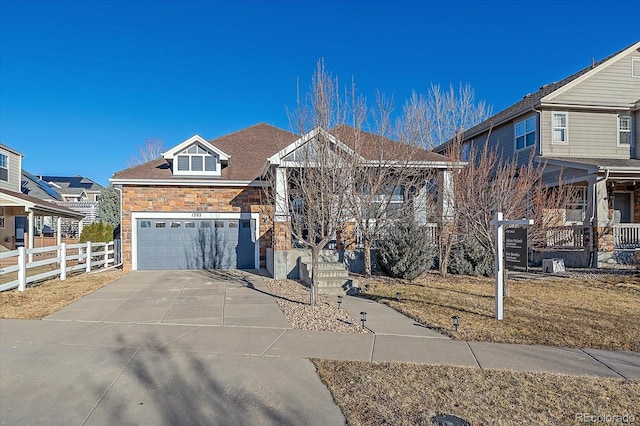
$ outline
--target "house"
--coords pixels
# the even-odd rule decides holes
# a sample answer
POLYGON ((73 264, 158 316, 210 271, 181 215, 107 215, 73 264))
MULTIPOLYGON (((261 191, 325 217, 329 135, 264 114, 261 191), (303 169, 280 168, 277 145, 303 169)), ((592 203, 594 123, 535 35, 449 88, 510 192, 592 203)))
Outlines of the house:
MULTIPOLYGON (((266 268, 278 279, 296 272, 298 256, 286 231, 287 212, 280 211, 281 207, 266 195, 266 190, 274 190, 276 199, 287 193, 287 170, 299 149, 313 143, 320 134, 329 136, 337 148, 349 146, 339 140, 339 133, 318 129, 302 136, 262 123, 210 141, 196 135, 166 151, 161 158, 115 173, 110 181, 122 189, 122 251, 125 270, 153 269, 266 268), (275 188, 266 188, 269 183, 267 175, 275 176, 275 188)), ((423 151, 422 156, 414 162, 448 174, 451 163, 444 156, 423 151)))
MULTIPOLYGON (((0 144, 0 251, 11 250, 21 246, 29 248, 34 247, 34 234, 36 230, 36 221, 43 217, 52 216, 70 219, 77 222, 83 219, 83 214, 34 196, 23 193, 22 164, 23 155, 17 151, 5 145, 0 144)), ((61 235, 60 228, 57 232, 59 244, 61 235)))
MULTIPOLYGON (((104 187, 91 179, 81 176, 50 176, 40 175, 36 177, 32 175, 37 181, 39 187, 49 186, 46 194, 42 194, 45 200, 53 191, 58 195, 54 202, 59 205, 84 214, 82 225, 88 225, 98 221, 99 196, 104 187)), ((71 223, 65 223, 66 228, 72 233, 79 234, 80 230, 71 223)), ((23 182, 28 186, 28 182, 33 180, 28 178, 23 182)))
POLYGON ((62 201, 69 202, 98 202, 100 193, 105 188, 87 177, 79 176, 39 176, 39 179, 51 186, 62 197, 62 201))
MULTIPOLYGON (((597 266, 622 260, 626 250, 640 248, 640 41, 639 41, 559 81, 545 85, 504 110, 464 132, 462 137, 463 153, 468 151, 468 146, 488 144, 506 158, 516 158, 519 163, 525 164, 533 154, 535 161, 544 163, 544 180, 552 187, 560 180, 577 188, 579 199, 564 211, 565 226, 571 226, 571 231, 557 229, 570 237, 565 238, 549 235, 549 249, 561 248, 564 253, 554 252, 554 257, 564 256, 570 264, 597 266), (565 247, 570 245, 575 251, 569 254, 565 247)), ((445 153, 450 142, 435 148, 436 152, 445 153)))

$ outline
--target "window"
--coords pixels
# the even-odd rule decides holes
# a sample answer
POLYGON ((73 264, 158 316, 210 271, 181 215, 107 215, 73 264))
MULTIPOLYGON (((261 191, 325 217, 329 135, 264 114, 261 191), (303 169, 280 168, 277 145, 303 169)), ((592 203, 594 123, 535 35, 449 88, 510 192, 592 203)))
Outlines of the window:
POLYGON ((578 187, 576 188, 572 188, 571 198, 570 202, 566 205, 565 212, 565 224, 580 224, 584 222, 587 208, 587 187, 578 187))
POLYGON ((173 228, 180 228, 181 224, 181 222, 171 222, 171 223, 170 227, 173 228))
MULTIPOLYGON (((371 200, 370 205, 362 207, 362 216, 371 219, 375 219, 379 217, 387 217, 396 213, 402 209, 404 205, 404 187, 397 185, 387 185, 383 188, 381 188, 371 200)), ((363 194, 369 194, 370 190, 369 188, 363 188, 363 194)))
POLYGON ((8 181, 8 159, 7 155, 3 154, 0 153, 0 180, 7 181, 8 181))
POLYGON ((635 77, 640 77, 640 58, 634 58, 636 57, 632 58, 632 76, 635 77))
POLYGON ((151 221, 141 221, 140 224, 141 228, 150 228, 151 226, 151 221))
POLYGON ((194 172, 196 174, 204 172, 215 172, 217 168, 218 158, 214 153, 212 153, 198 144, 195 144, 177 155, 177 171, 189 174, 189 173, 194 172))
POLYGON ((535 117, 531 117, 515 124, 515 130, 516 150, 518 150, 534 145, 536 140, 536 121, 535 117))
POLYGON ((0 228, 5 228, 5 220, 4 207, 0 207, 0 228))
POLYGON ((567 112, 553 112, 553 143, 567 143, 568 138, 567 129, 567 112))
POLYGON ((155 225, 156 228, 166 228, 166 223, 164 222, 156 222, 155 225))
POLYGON ((631 117, 628 115, 618 115, 618 145, 631 145, 631 117))

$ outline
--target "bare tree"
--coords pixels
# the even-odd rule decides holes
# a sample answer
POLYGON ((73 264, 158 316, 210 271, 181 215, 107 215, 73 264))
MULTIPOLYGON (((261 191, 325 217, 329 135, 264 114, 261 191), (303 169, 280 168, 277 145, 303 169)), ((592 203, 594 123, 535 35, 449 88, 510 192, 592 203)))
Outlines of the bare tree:
POLYGON ((138 165, 160 158, 165 150, 164 145, 162 140, 157 138, 147 138, 144 144, 138 147, 138 153, 130 158, 128 163, 130 167, 138 165))
MULTIPOLYGON (((366 112, 363 102, 355 97, 355 90, 352 85, 351 92, 340 93, 338 82, 325 68, 324 61, 320 60, 313 76, 310 93, 302 98, 298 96, 297 108, 288 114, 297 133, 303 135, 304 144, 288 156, 286 175, 287 196, 278 195, 275 191, 268 191, 276 205, 276 217, 278 211, 287 213, 289 217, 283 222, 287 227, 292 239, 302 246, 311 250, 312 264, 312 278, 310 304, 315 305, 317 296, 318 278, 318 267, 322 250, 331 240, 335 239, 338 232, 345 228, 350 219, 350 211, 348 207, 348 196, 352 174, 352 159, 355 155, 353 150, 326 131, 340 125, 349 124, 359 127, 366 112)), ((270 188, 278 188, 277 176, 272 176, 270 188)))
MULTIPOLYGON (((473 238, 495 257, 495 235, 491 222, 495 217, 495 212, 502 212, 506 218, 534 218, 534 225, 528 229, 529 246, 540 246, 544 241, 549 227, 557 225, 563 211, 577 196, 574 188, 563 183, 561 177, 555 188, 547 188, 543 181, 544 164, 534 162, 533 154, 525 164, 519 163, 515 157, 506 159, 501 156, 495 147, 491 148, 485 143, 482 147, 470 147, 468 165, 454 174, 455 196, 455 214, 456 232, 473 238)), ((508 293, 508 286, 504 291, 508 293)))
POLYGON ((351 187, 349 191, 349 204, 352 217, 362 244, 364 263, 364 275, 371 276, 371 250, 375 241, 397 221, 414 220, 421 216, 426 217, 425 206, 417 201, 416 195, 424 187, 431 171, 420 162, 428 154, 405 126, 404 117, 398 118, 392 127, 391 118, 392 104, 379 94, 377 101, 377 106, 372 114, 373 133, 354 128, 337 128, 335 134, 358 154, 353 156, 350 166, 352 170, 351 187))

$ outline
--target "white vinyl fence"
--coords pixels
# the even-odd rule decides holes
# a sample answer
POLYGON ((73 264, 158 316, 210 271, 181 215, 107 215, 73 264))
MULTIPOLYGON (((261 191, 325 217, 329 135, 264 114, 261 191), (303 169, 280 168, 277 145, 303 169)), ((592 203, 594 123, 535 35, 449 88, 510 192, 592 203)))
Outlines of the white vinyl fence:
POLYGON ((0 267, 0 278, 6 275, 18 271, 17 279, 0 284, 0 291, 10 290, 17 287, 19 291, 24 291, 27 284, 55 276, 59 276, 61 280, 65 280, 68 272, 79 271, 89 272, 93 269, 104 268, 115 264, 115 246, 113 241, 108 243, 94 243, 90 242, 77 244, 67 244, 63 243, 59 245, 39 248, 26 249, 22 247, 17 250, 0 253, 0 262, 9 266, 0 267), (27 274, 30 269, 42 267, 48 265, 54 265, 51 270, 32 275, 27 274))

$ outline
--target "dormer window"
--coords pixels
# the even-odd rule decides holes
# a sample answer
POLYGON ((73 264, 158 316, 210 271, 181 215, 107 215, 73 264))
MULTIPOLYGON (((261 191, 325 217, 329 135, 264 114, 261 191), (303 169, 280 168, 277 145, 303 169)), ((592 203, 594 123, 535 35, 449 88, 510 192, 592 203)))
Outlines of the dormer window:
POLYGON ((195 135, 164 153, 163 157, 171 166, 174 176, 185 176, 220 177, 223 168, 229 166, 230 156, 199 136, 195 135))
POLYGON ((176 172, 180 173, 184 172, 189 173, 214 172, 218 169, 219 158, 216 154, 197 144, 196 144, 183 151, 177 155, 176 168, 176 172))

